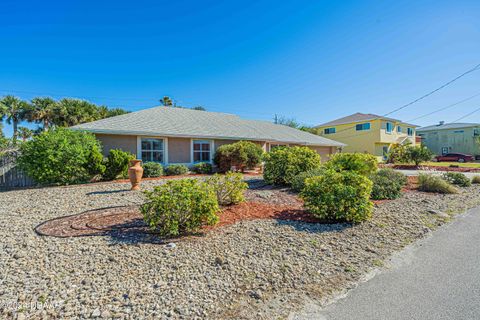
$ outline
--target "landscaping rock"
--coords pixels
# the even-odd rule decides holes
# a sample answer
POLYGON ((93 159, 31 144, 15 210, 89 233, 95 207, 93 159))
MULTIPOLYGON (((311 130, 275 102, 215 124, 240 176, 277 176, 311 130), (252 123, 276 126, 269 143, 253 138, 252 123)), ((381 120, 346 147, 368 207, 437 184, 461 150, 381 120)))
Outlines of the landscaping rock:
MULTIPOLYGON (((141 192, 127 192, 131 184, 126 183, 107 183, 0 192, 0 268, 4 275, 0 279, 0 301, 16 301, 28 303, 42 299, 56 304, 52 310, 38 310, 27 308, 24 313, 26 319, 90 319, 94 317, 121 319, 268 319, 287 318, 289 313, 307 300, 326 301, 336 293, 351 289, 368 271, 380 266, 394 252, 443 224, 448 219, 438 219, 438 214, 426 214, 430 209, 443 213, 455 211, 460 212, 480 204, 480 185, 460 189, 460 194, 442 195, 406 191, 400 199, 380 203, 375 210, 371 221, 355 225, 346 223, 324 224, 290 220, 270 219, 244 221, 210 230, 203 234, 178 239, 166 245, 164 241, 151 234, 133 233, 126 234, 110 231, 103 236, 87 236, 68 238, 40 236, 33 231, 35 227, 46 220, 106 207, 137 205, 145 201, 141 192)), ((302 204, 297 196, 287 190, 269 187, 268 191, 273 193, 268 199, 256 195, 254 190, 247 191, 247 199, 265 204, 302 204)), ((0 304, 0 318, 10 319, 17 316, 0 304)), ((150 190, 162 180, 142 181, 142 188, 150 190)))

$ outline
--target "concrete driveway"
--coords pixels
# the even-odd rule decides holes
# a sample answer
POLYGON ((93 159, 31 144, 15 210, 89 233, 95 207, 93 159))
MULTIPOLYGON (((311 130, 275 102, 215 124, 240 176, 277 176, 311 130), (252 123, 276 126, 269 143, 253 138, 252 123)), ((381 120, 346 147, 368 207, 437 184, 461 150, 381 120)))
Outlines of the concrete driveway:
POLYGON ((449 225, 437 231, 430 237, 406 249, 393 260, 391 268, 382 272, 371 280, 361 284, 346 297, 330 305, 323 310, 316 306, 311 304, 292 319, 322 319, 326 320, 355 319, 375 320, 416 319, 428 320, 449 319, 480 319, 480 208, 476 208, 459 217, 449 225))

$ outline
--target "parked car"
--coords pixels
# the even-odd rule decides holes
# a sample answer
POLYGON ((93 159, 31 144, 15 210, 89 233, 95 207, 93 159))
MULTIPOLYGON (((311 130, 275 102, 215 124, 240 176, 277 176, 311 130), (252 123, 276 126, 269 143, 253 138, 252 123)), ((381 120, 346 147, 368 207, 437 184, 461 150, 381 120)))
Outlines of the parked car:
POLYGON ((448 154, 436 156, 433 161, 444 162, 466 162, 473 161, 475 160, 474 156, 466 154, 458 153, 448 153, 448 154))

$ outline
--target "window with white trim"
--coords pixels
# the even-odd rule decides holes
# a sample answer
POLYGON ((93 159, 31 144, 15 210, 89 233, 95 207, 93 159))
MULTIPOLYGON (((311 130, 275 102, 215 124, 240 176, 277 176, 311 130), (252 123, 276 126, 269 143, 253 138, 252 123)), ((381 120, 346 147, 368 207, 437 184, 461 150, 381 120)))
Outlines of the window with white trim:
POLYGON ((414 129, 412 128, 407 128, 407 132, 408 136, 413 136, 414 134, 414 129))
POLYGON ((209 140, 193 140, 193 162, 197 163, 200 162, 210 162, 211 160, 211 144, 209 140))
POLYGON ((147 162, 153 162, 164 163, 164 139, 146 138, 141 138, 141 159, 144 163, 147 162))
POLYGON ((397 132, 400 133, 402 132, 402 128, 399 124, 397 127, 397 132))

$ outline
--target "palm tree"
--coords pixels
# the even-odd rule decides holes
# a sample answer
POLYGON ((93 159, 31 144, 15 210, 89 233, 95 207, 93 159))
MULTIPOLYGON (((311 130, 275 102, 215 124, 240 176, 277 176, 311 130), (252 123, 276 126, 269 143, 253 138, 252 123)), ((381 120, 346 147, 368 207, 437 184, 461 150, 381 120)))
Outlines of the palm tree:
POLYGON ((53 120, 54 124, 60 126, 67 127, 87 122, 98 120, 101 112, 96 105, 84 100, 68 98, 63 98, 65 99, 60 100, 56 109, 54 121, 53 120))
POLYGON ((19 127, 18 130, 19 135, 22 139, 25 143, 25 141, 33 136, 33 131, 30 129, 26 127, 19 127))
POLYGON ((42 123, 44 131, 48 130, 52 124, 54 120, 58 105, 56 101, 51 98, 47 97, 37 97, 31 100, 32 106, 27 115, 28 121, 34 121, 37 123, 42 123))
POLYGON ((164 96, 163 98, 159 100, 162 105, 168 107, 169 107, 173 106, 173 102, 171 98, 167 96, 164 96))
POLYGON ((13 124, 13 135, 12 139, 14 144, 16 143, 18 132, 18 123, 25 119, 25 115, 29 108, 29 104, 26 102, 12 95, 7 95, 0 100, 0 113, 2 116, 2 118, 5 117, 8 124, 13 124))

